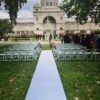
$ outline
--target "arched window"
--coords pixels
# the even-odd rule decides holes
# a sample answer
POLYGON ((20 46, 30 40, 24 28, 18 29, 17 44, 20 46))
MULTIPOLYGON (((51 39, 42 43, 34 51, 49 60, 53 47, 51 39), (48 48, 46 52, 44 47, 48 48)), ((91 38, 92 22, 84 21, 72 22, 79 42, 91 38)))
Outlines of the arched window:
POLYGON ((49 2, 46 2, 46 6, 49 6, 49 2))
POLYGON ((54 1, 54 5, 55 7, 55 3, 54 1))
POLYGON ((37 31, 39 31, 39 28, 36 28, 37 31))
POLYGON ((41 6, 44 6, 44 3, 41 3, 41 6))
POLYGON ((50 2, 50 6, 52 6, 52 2, 50 2))
POLYGON ((62 20, 62 16, 60 19, 62 20))
POLYGON ((36 17, 37 22, 38 21, 38 17, 36 17))
POLYGON ((58 3, 56 3, 56 6, 58 6, 58 3))
POLYGON ((60 27, 60 30, 63 30, 63 27, 60 27))

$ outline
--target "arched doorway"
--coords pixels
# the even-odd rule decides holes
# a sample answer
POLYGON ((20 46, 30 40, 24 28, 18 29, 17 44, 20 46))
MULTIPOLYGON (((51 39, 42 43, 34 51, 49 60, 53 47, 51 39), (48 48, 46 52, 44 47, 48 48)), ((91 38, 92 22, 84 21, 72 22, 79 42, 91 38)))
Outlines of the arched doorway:
POLYGON ((56 33, 56 21, 52 16, 48 16, 44 18, 43 23, 43 33, 50 35, 49 34, 55 35, 56 33))

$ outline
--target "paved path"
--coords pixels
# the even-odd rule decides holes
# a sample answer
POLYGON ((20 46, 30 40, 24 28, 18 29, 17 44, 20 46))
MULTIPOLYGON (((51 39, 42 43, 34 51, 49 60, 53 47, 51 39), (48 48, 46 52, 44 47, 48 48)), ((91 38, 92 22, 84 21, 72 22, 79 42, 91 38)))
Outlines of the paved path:
POLYGON ((36 70, 32 79, 28 92, 26 96, 25 100, 66 100, 66 98, 63 88, 59 75, 55 61, 53 56, 52 51, 48 50, 44 51, 42 51, 42 52, 39 59, 36 70))

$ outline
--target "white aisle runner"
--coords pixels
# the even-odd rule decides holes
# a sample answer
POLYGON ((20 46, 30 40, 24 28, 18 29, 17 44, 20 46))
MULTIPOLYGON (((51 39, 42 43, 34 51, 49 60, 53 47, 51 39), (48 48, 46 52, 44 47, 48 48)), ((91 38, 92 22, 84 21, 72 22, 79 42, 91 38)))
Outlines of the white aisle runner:
POLYGON ((52 52, 53 51, 47 50, 43 51, 42 52, 39 59, 36 69, 36 70, 33 76, 28 92, 26 96, 25 100, 67 100, 64 92, 62 84, 60 78, 57 68, 52 52))

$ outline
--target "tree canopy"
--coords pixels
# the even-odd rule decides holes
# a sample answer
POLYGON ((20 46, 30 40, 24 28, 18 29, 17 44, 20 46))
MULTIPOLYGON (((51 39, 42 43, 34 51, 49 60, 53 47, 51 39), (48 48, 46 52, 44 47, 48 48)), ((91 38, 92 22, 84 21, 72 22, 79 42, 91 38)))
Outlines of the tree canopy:
POLYGON ((78 23, 79 22, 81 24, 83 24, 87 22, 88 18, 89 18, 92 20, 90 21, 96 24, 99 24, 100 22, 100 0, 63 0, 63 2, 61 6, 61 10, 62 8, 66 13, 68 16, 69 17, 75 16, 75 17, 78 23))
POLYGON ((10 20, 0 20, 0 35, 1 37, 5 35, 6 34, 14 32, 12 31, 13 29, 13 25, 8 21, 10 20))
POLYGON ((0 6, 3 4, 5 8, 8 12, 10 16, 11 23, 15 23, 16 22, 17 14, 18 10, 22 7, 23 4, 27 2, 27 0, 0 0, 0 6))

